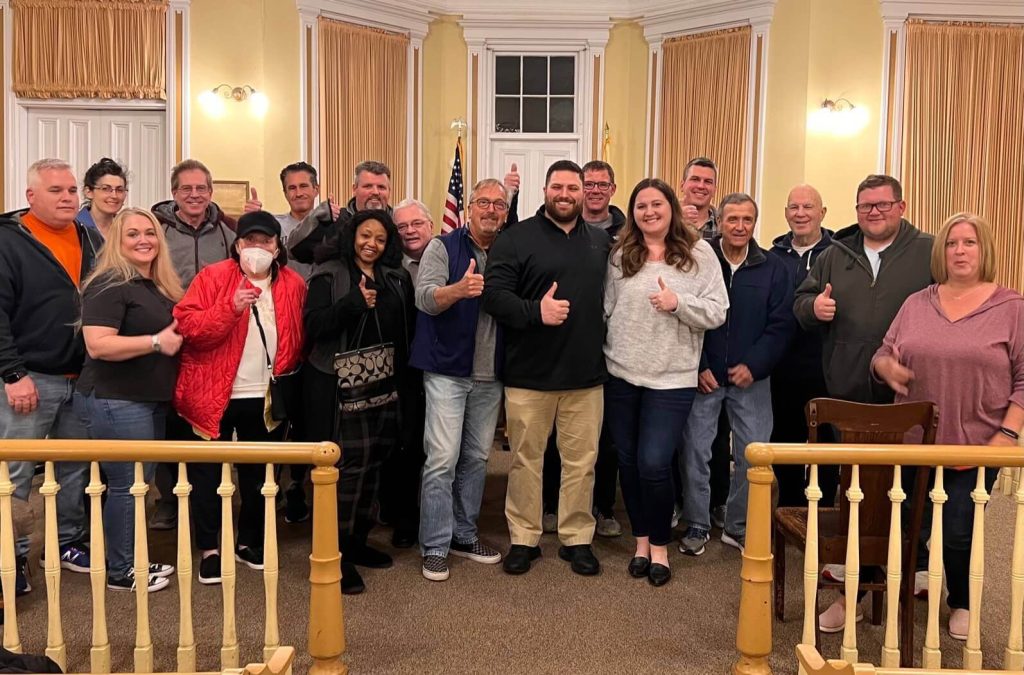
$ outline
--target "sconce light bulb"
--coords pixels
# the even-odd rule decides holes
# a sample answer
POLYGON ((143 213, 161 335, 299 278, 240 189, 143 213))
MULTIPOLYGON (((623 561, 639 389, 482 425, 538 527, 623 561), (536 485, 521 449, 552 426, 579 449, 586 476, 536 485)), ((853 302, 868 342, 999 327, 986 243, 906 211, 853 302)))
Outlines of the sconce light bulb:
POLYGON ((269 102, 266 96, 262 92, 254 91, 250 97, 250 104, 253 114, 259 117, 263 117, 266 113, 269 107, 269 102))

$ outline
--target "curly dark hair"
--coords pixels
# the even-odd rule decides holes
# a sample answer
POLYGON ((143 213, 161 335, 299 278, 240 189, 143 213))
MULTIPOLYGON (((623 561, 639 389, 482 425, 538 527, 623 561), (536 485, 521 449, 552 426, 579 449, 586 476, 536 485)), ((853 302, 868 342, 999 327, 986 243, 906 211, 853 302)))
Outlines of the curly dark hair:
POLYGON ((117 162, 110 158, 104 157, 94 164, 86 171, 83 182, 85 187, 95 189, 99 179, 108 175, 119 177, 123 180, 126 187, 128 184, 128 177, 126 169, 117 162))
POLYGON ((683 272, 693 269, 697 264, 692 252, 692 248, 699 238, 697 233, 683 223, 680 203, 672 187, 659 178, 647 178, 640 181, 634 188, 631 194, 626 215, 626 222, 614 247, 612 254, 622 253, 618 263, 624 277, 628 278, 638 273, 647 260, 648 251, 644 241, 643 234, 635 222, 634 210, 638 195, 643 189, 654 188, 661 192, 670 206, 672 214, 668 231, 665 238, 666 254, 665 263, 676 267, 683 272))
POLYGON ((359 227, 367 221, 376 221, 383 225, 387 236, 384 253, 374 266, 400 268, 402 260, 401 240, 391 215, 385 210, 371 209, 356 212, 350 220, 341 224, 338 232, 315 249, 314 256, 317 262, 340 258, 352 269, 355 265, 355 235, 359 227))

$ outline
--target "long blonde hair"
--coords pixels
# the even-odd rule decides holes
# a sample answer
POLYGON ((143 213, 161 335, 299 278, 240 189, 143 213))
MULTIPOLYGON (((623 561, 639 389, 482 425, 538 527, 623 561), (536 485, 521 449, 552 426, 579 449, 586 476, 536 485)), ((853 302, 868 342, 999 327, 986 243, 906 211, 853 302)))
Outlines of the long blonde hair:
POLYGON ((117 285, 127 283, 139 276, 138 270, 125 256, 122 250, 122 238, 127 220, 133 217, 141 217, 150 222, 155 229, 159 245, 156 256, 151 265, 151 279, 161 293, 174 302, 178 302, 185 294, 179 277, 172 264, 163 228, 152 213, 145 209, 133 208, 126 208, 115 216, 108 233, 108 237, 100 252, 94 269, 83 284, 82 289, 103 276, 107 285, 117 285))

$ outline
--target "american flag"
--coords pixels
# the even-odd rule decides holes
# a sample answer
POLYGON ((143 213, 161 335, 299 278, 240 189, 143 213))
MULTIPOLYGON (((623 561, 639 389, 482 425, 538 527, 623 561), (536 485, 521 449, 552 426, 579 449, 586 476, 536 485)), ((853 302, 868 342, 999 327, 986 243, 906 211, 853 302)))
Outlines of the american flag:
POLYGON ((457 142, 451 177, 449 183, 447 196, 442 219, 442 225, 441 229, 443 233, 450 232, 463 226, 463 213, 464 209, 463 190, 463 179, 461 159, 461 144, 457 142))

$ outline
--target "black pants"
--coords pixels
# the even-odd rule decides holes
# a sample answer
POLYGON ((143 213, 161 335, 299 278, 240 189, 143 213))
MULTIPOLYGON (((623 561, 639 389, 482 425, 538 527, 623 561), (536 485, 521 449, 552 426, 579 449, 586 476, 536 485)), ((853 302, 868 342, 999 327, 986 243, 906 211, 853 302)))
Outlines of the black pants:
MULTIPOLYGON (((221 480, 222 464, 188 464, 188 473, 192 488, 190 503, 193 514, 196 545, 201 550, 211 550, 219 548, 219 534, 221 522, 221 497, 216 493, 221 480)), ((239 511, 237 545, 256 547, 262 547, 264 528, 264 498, 261 492, 265 477, 265 465, 239 463, 234 465, 238 475, 238 491, 241 501, 241 507, 239 511)), ((283 430, 282 426, 268 433, 263 418, 264 402, 262 398, 230 400, 220 423, 220 440, 230 440, 235 433, 240 441, 271 442, 280 440, 283 430)), ((234 552, 223 551, 224 556, 234 552)))
POLYGON ((425 458, 423 441, 425 417, 425 397, 421 371, 407 371, 404 383, 400 390, 399 406, 400 412, 400 426, 397 443, 382 467, 379 501, 382 517, 398 530, 415 533, 419 530, 419 493, 421 482, 421 473, 425 458))
MULTIPOLYGON (((828 396, 823 376, 801 377, 790 377, 780 374, 773 374, 771 380, 771 391, 773 415, 773 430, 770 440, 774 443, 807 443, 808 431, 805 409, 807 402, 815 398, 828 396)), ((807 465, 775 465, 773 469, 778 482, 779 492, 778 506, 807 506, 807 501, 804 491, 808 483, 807 465)), ((835 465, 819 465, 818 482, 823 494, 820 506, 834 505, 839 483, 839 467, 835 465)), ((819 428, 818 442, 826 443, 835 441, 831 426, 825 425, 819 428)))
MULTIPOLYGON (((173 489, 177 482, 178 465, 174 463, 162 462, 157 465, 154 481, 160 494, 157 500, 158 507, 177 509, 177 496, 173 494, 173 489)), ((173 411, 169 411, 167 416, 165 437, 167 440, 188 441, 197 440, 189 424, 173 411)))
POLYGON ((398 441, 398 427, 399 405, 397 401, 386 405, 359 412, 339 413, 339 443, 343 449, 338 487, 338 525, 343 551, 353 545, 358 546, 364 544, 372 525, 370 516, 372 505, 378 497, 381 481, 381 468, 393 451, 398 441))
MULTIPOLYGON (((598 453, 595 465, 595 478, 593 496, 593 507, 605 518, 613 515, 618 479, 618 457, 608 429, 606 414, 599 439, 598 453)), ((544 458, 543 475, 543 513, 557 513, 561 478, 561 462, 556 440, 556 434, 552 433, 549 438, 544 458)))

